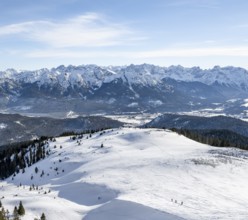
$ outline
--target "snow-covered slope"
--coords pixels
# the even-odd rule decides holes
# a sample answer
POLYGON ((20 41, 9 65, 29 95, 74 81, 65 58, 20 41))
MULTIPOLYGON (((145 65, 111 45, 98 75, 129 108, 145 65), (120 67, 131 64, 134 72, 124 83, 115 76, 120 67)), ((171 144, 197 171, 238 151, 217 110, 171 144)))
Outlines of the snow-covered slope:
POLYGON ((24 174, 17 174, 12 180, 12 177, 1 183, 1 193, 3 205, 11 210, 21 199, 27 212, 23 219, 32 219, 44 212, 48 219, 98 220, 96 219, 108 220, 112 219, 119 220, 148 220, 152 219, 157 220, 193 219, 197 220, 222 219, 235 219, 244 220, 248 218, 248 189, 247 182, 248 156, 247 152, 235 149, 216 148, 198 143, 168 131, 153 129, 120 128, 100 133, 95 133, 90 137, 86 135, 80 140, 74 140, 69 137, 57 138, 56 142, 48 142, 52 153, 49 157, 26 169, 24 174), (39 190, 29 190, 29 185, 38 185, 39 190), (35 166, 39 171, 35 174, 35 166), (43 170, 45 175, 40 177, 43 170), (22 186, 18 187, 21 182, 22 186))

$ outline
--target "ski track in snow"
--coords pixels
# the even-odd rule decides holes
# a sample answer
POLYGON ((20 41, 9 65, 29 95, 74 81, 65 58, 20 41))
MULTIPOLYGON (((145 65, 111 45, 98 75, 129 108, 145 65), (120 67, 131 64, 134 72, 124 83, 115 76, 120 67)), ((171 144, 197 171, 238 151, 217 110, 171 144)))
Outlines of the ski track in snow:
POLYGON ((4 196, 2 200, 3 206, 12 212, 14 206, 23 201, 27 214, 21 219, 30 220, 40 216, 44 211, 48 220, 53 219, 94 220, 98 219, 109 220, 144 220, 153 219, 158 220, 166 219, 171 220, 190 219, 201 220, 218 219, 228 220, 235 219, 244 220, 248 219, 248 188, 247 184, 248 174, 248 161, 245 151, 229 148, 216 148, 198 143, 172 132, 156 129, 121 128, 107 131, 103 134, 95 133, 89 139, 85 134, 80 145, 69 137, 56 138, 56 142, 48 142, 52 153, 49 157, 26 169, 24 175, 20 172, 12 181, 12 177, 0 182, 0 198, 4 196), (39 191, 35 190, 30 191, 29 186, 33 184, 39 186, 39 191), (36 166, 39 170, 38 174, 34 172, 36 166), (40 177, 42 169, 46 175, 40 177), (58 171, 53 170, 58 167, 58 171), (22 186, 18 187, 21 182, 22 186))

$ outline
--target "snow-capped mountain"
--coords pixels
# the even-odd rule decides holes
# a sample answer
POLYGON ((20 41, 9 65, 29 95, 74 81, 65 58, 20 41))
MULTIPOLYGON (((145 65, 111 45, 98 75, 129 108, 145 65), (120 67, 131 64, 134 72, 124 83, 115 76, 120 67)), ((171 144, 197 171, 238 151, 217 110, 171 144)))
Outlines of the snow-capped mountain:
POLYGON ((206 107, 212 108, 214 103, 225 103, 227 100, 240 98, 244 99, 247 98, 248 84, 248 71, 242 68, 228 67, 221 68, 217 66, 212 69, 203 70, 198 67, 186 68, 179 66, 162 67, 146 64, 141 65, 119 66, 100 67, 96 65, 66 66, 49 69, 42 69, 35 71, 18 71, 11 69, 0 72, 0 107, 18 111, 22 106, 30 106, 33 112, 43 112, 42 108, 45 104, 48 110, 56 101, 56 106, 63 105, 64 101, 57 101, 64 99, 71 101, 69 110, 78 112, 80 108, 82 112, 94 111, 92 112, 125 111, 184 111, 206 107), (32 103, 35 99, 36 103, 32 103), (42 106, 38 104, 42 102, 42 106))
POLYGON ((92 134, 86 134, 82 137, 62 137, 47 141, 45 148, 49 153, 47 157, 32 165, 25 168, 25 172, 19 172, 1 182, 1 200, 4 207, 11 211, 18 202, 22 201, 27 213, 21 219, 30 220, 39 217, 43 211, 48 219, 54 219, 94 220, 99 219, 108 220, 112 219, 119 220, 135 219, 150 220, 196 220, 200 219, 205 220, 214 219, 231 220, 235 219, 244 220, 248 218, 247 182, 248 156, 247 152, 238 149, 213 147, 193 141, 175 133, 166 130, 154 129, 120 128, 92 134))
POLYGON ((200 69, 199 67, 187 68, 180 66, 160 67, 155 65, 143 64, 144 65, 114 66, 102 67, 95 65, 70 66, 66 67, 62 65, 56 68, 48 69, 42 69, 35 71, 17 71, 13 69, 9 69, 5 71, 0 72, 1 83, 8 79, 16 82, 29 83, 36 83, 40 86, 59 84, 65 91, 69 87, 79 86, 95 88, 100 88, 102 84, 111 82, 117 79, 121 79, 131 85, 136 84, 146 86, 153 86, 162 83, 163 79, 168 78, 188 82, 200 82, 208 85, 212 85, 216 83, 223 85, 234 86, 244 90, 248 90, 248 71, 242 68, 231 67, 233 66, 223 68, 216 66, 212 69, 200 69))

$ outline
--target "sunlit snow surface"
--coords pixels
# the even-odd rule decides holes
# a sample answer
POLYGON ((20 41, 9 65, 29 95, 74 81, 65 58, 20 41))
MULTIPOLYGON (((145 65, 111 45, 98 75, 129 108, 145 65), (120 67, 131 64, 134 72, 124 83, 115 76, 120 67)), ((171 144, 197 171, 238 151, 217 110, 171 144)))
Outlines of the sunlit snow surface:
POLYGON ((4 129, 7 128, 7 125, 3 123, 0 123, 0 129, 4 129))
POLYGON ((168 131, 153 129, 122 128, 108 131, 103 134, 97 133, 88 138, 86 134, 80 144, 68 137, 57 138, 56 142, 50 142, 51 155, 46 159, 26 169, 24 174, 18 174, 12 181, 12 177, 0 183, 1 196, 3 205, 10 210, 22 200, 27 213, 22 219, 33 219, 45 211, 47 219, 100 220, 132 220, 189 219, 201 220, 218 219, 236 219, 243 220, 248 219, 248 152, 230 148, 216 148, 198 143, 168 131), (40 190, 28 191, 31 184, 39 185, 40 190), (34 169, 37 165, 39 172, 35 174, 34 169), (44 169, 44 177, 39 176, 44 169), (51 193, 43 194, 51 189, 51 193), (17 187, 21 183, 25 186, 17 187))

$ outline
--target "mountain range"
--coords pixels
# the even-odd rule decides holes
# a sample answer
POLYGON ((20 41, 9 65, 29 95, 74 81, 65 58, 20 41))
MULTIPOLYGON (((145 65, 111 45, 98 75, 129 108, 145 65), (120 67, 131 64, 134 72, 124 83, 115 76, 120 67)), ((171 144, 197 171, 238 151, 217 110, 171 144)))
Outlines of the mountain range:
POLYGON ((207 109, 211 112, 246 115, 247 111, 248 71, 241 68, 231 67, 222 67, 216 66, 211 69, 200 69, 199 67, 187 68, 180 66, 163 67, 147 64, 140 65, 116 66, 101 67, 96 65, 66 66, 60 66, 56 68, 48 69, 42 69, 34 71, 18 71, 11 69, 0 72, 0 107, 4 112, 31 113, 51 113, 55 114, 64 113, 71 111, 82 114, 134 112, 171 112, 201 110, 207 109))

